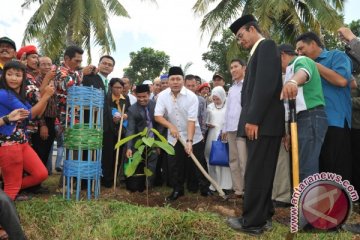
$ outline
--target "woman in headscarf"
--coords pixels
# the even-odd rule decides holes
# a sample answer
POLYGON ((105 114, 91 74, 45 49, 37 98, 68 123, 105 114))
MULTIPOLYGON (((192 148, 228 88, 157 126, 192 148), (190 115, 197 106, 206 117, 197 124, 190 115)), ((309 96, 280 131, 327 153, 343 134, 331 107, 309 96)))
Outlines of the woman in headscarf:
MULTIPOLYGON (((223 87, 219 86, 213 88, 211 97, 213 102, 207 106, 207 118, 208 134, 206 142, 205 151, 205 157, 208 164, 208 170, 209 174, 219 185, 225 192, 229 192, 232 188, 231 172, 229 167, 217 166, 209 165, 209 158, 211 150, 212 141, 217 139, 221 133, 221 129, 223 128, 225 118, 226 104, 226 93, 223 87)), ((211 184, 210 190, 214 191, 215 189, 211 184)))
MULTIPOLYGON (((114 176, 114 172, 116 156, 116 150, 114 150, 115 144, 117 143, 120 124, 121 115, 124 114, 124 122, 127 118, 126 112, 130 105, 129 97, 122 94, 124 85, 123 81, 119 78, 112 78, 109 83, 108 91, 105 102, 104 111, 104 125, 102 160, 102 171, 103 169, 102 185, 105 187, 110 188, 113 186, 114 176), (125 105, 124 113, 121 111, 125 105)), ((119 151, 119 160, 123 155, 123 150, 122 147, 119 151)), ((123 123, 122 133, 122 137, 126 136, 125 135, 125 128, 123 123)))

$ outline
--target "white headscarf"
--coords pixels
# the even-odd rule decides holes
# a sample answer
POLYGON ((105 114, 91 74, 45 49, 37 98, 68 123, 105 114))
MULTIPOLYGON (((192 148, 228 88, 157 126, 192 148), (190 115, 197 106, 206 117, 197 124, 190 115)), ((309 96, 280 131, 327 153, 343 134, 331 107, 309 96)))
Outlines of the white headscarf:
MULTIPOLYGON (((212 91, 212 96, 216 96, 221 99, 221 105, 216 105, 216 107, 223 107, 226 101, 226 93, 223 87, 219 86, 215 87, 214 87, 212 91)), ((215 106, 215 103, 214 104, 215 106)))

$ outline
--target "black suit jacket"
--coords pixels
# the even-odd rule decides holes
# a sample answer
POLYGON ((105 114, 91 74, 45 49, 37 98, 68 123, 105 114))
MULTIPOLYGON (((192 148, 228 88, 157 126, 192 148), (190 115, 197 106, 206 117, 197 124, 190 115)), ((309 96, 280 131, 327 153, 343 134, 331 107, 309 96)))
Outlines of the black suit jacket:
POLYGON ((257 47, 250 59, 246 70, 243 88, 242 89, 241 102, 242 108, 238 128, 238 136, 246 137, 245 125, 247 123, 259 125, 258 136, 282 136, 284 133, 284 129, 285 115, 283 101, 280 100, 280 96, 282 88, 282 80, 281 61, 280 54, 274 41, 270 40, 262 40, 257 47))
MULTIPOLYGON (((129 107, 127 114, 128 114, 128 125, 126 133, 126 137, 140 132, 144 130, 145 127, 147 127, 146 114, 144 107, 142 107, 139 103, 135 103, 129 107)), ((161 130, 156 122, 155 123, 154 116, 155 102, 151 99, 148 104, 148 106, 150 117, 152 121, 153 128, 157 129, 158 131, 162 131, 161 130)), ((137 139, 132 140, 134 141, 129 141, 127 145, 127 147, 132 149, 137 139)))
MULTIPOLYGON (((93 86, 94 88, 101 89, 104 91, 104 100, 105 98, 105 87, 103 82, 101 78, 98 74, 92 74, 90 75, 85 75, 83 78, 82 85, 90 87, 93 86)), ((89 123, 89 110, 84 110, 84 123, 89 123)))
POLYGON ((83 78, 82 85, 85 86, 94 86, 94 88, 101 89, 105 92, 105 86, 101 78, 98 74, 93 74, 89 75, 85 75, 83 78))

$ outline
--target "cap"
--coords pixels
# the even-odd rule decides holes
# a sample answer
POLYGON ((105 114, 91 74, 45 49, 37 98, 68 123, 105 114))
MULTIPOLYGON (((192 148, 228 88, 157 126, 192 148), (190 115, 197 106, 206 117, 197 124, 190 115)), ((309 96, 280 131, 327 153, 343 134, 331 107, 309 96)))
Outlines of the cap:
POLYGON ((153 82, 150 80, 144 80, 142 84, 145 85, 153 85, 153 82))
POLYGON ((0 43, 7 43, 11 45, 16 52, 16 45, 14 41, 9 38, 4 36, 5 37, 1 37, 0 39, 0 43))
POLYGON ((213 80, 218 77, 224 80, 224 77, 219 73, 215 73, 212 78, 212 80, 213 80))
POLYGON ((208 87, 210 91, 211 89, 210 84, 206 82, 202 84, 198 87, 198 91, 201 91, 203 88, 208 87))
POLYGON ((18 60, 19 59, 20 59, 23 54, 26 53, 27 55, 34 54, 38 54, 37 49, 34 45, 29 45, 25 46, 19 49, 16 56, 18 60))
POLYGON ((167 80, 168 78, 168 74, 164 74, 160 76, 160 80, 167 80))

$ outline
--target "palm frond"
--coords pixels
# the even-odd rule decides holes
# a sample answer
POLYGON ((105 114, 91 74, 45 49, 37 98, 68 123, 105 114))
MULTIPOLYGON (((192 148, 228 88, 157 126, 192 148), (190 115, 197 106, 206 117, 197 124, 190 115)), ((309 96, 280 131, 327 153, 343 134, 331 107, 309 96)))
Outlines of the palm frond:
POLYGON ((203 15, 204 14, 207 12, 209 5, 213 3, 214 2, 216 2, 216 0, 197 0, 193 7, 192 8, 195 14, 203 15))
MULTIPOLYGON (((108 9, 109 13, 110 13, 116 16, 130 17, 128 13, 121 3, 120 3, 116 0, 104 0, 106 9, 108 9)), ((154 0, 153 0, 153 2, 157 2, 154 0)))
POLYGON ((241 0, 229 0, 227 1, 221 1, 212 11, 205 15, 201 23, 200 28, 202 32, 203 33, 207 32, 211 32, 210 41, 217 35, 226 27, 228 27, 229 24, 231 20, 238 16, 239 16, 239 12, 241 11, 243 5, 243 1, 241 0))

